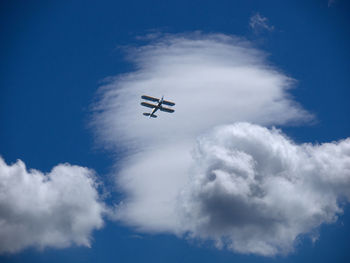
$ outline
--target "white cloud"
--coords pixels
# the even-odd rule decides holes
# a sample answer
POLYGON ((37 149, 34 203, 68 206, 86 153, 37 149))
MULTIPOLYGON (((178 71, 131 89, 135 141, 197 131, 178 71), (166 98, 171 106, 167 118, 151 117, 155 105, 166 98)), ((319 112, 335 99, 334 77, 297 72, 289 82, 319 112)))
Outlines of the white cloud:
POLYGON ((99 199, 93 171, 83 167, 61 164, 54 167, 50 173, 44 174, 37 170, 27 171, 24 163, 19 160, 14 164, 8 166, 0 156, 0 253, 11 252, 17 252, 28 247, 36 247, 41 249, 47 247, 63 248, 72 245, 90 246, 91 239, 90 235, 93 230, 101 228, 103 224, 102 216, 105 211, 105 206, 99 199))
POLYGON ((266 61, 266 55, 240 39, 224 35, 208 35, 194 34, 190 36, 169 36, 145 46, 130 50, 128 58, 135 66, 137 70, 114 79, 100 90, 100 100, 96 108, 94 123, 102 140, 109 146, 117 146, 138 147, 173 141, 192 139, 207 129, 217 125, 239 121, 248 121, 264 125, 288 123, 303 120, 310 120, 310 115, 294 102, 287 91, 292 88, 295 81, 277 70, 266 61), (157 97, 165 95, 165 99, 174 100, 176 104, 176 114, 160 114, 158 119, 151 121, 141 114, 149 109, 139 106, 142 93, 157 97))
MULTIPOLYGON (((118 190, 126 196, 117 208, 116 218, 123 223, 134 227, 140 231, 156 233, 163 232, 203 239, 215 240, 216 244, 238 252, 270 255, 291 251, 295 239, 301 234, 307 233, 323 222, 332 222, 340 211, 335 198, 340 188, 331 177, 336 169, 342 172, 335 179, 347 183, 346 160, 343 167, 328 165, 332 172, 327 172, 319 158, 331 158, 328 148, 340 153, 332 158, 339 163, 344 156, 348 142, 314 147, 310 145, 296 146, 278 132, 247 124, 238 124, 230 128, 224 126, 202 138, 196 147, 196 138, 216 126, 244 121, 262 125, 275 125, 295 123, 312 120, 312 116, 299 106, 287 92, 296 82, 266 61, 266 55, 241 39, 224 35, 204 35, 196 33, 189 35, 168 35, 142 47, 131 49, 128 57, 135 65, 136 71, 111 79, 100 91, 100 100, 96 105, 93 123, 100 141, 117 152, 119 157, 123 153, 125 158, 117 161, 117 180, 118 190), (141 94, 164 97, 176 102, 174 114, 160 113, 157 119, 146 119, 141 113, 148 110, 139 106, 141 94), (321 206, 314 205, 308 210, 319 195, 318 185, 325 187, 329 194, 319 197, 324 200, 321 206), (332 181, 335 190, 328 190, 326 182, 321 184, 319 179, 332 181), (306 159, 299 171, 297 166, 300 152, 306 159), (235 129, 241 136, 229 134, 229 129, 235 129), (323 171, 316 180, 313 170, 323 171), (247 129, 254 136, 244 136, 247 129), (217 138, 215 134, 222 134, 222 141, 217 138), (303 180, 309 184, 301 184, 299 180, 303 180), (292 215, 300 213, 300 217, 292 215)), ((338 185, 343 185, 345 194, 348 188, 343 184, 338 185)))
POLYGON ((350 139, 338 142, 319 145, 303 144, 298 146, 276 129, 269 130, 260 126, 246 123, 237 124, 220 127, 209 133, 199 138, 194 155, 195 164, 191 175, 180 199, 183 206, 179 211, 186 211, 182 219, 192 237, 214 240, 218 246, 225 246, 238 252, 271 255, 293 251, 293 244, 299 235, 310 233, 323 223, 330 223, 335 221, 342 210, 337 200, 341 197, 350 198, 350 139))
POLYGON ((255 32, 264 30, 271 31, 273 31, 275 26, 269 25, 268 20, 267 18, 263 16, 258 13, 255 14, 250 17, 249 27, 250 26, 255 32))

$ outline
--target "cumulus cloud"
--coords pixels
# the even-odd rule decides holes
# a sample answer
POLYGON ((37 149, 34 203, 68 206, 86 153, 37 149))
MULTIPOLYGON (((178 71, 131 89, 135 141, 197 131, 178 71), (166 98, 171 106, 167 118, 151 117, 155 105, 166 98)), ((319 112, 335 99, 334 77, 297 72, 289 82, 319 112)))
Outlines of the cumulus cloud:
POLYGON ((194 153, 194 167, 179 203, 183 206, 178 211, 186 211, 183 219, 193 237, 214 240, 218 246, 225 246, 236 251, 244 253, 255 253, 265 255, 273 255, 277 253, 286 253, 293 250, 293 245, 298 236, 305 233, 310 233, 321 224, 334 222, 342 211, 337 199, 350 197, 350 139, 338 142, 315 145, 307 144, 297 145, 276 129, 269 130, 260 126, 247 123, 239 123, 216 128, 211 132, 199 138, 194 153))
POLYGON ((93 230, 101 228, 103 224, 102 216, 106 209, 104 205, 100 200, 96 189, 97 185, 93 171, 84 167, 61 164, 54 167, 50 173, 44 174, 37 170, 27 171, 24 163, 20 160, 8 166, 0 156, 0 253, 11 252, 17 252, 28 247, 36 247, 40 249, 47 247, 64 248, 73 244, 81 246, 90 246, 91 239, 90 235, 93 230))
POLYGON ((109 79, 105 86, 101 87, 93 121, 99 140, 118 154, 116 181, 118 189, 125 197, 117 208, 116 219, 141 231, 155 233, 171 233, 196 239, 213 240, 218 247, 225 247, 238 252, 270 255, 291 251, 298 236, 307 233, 322 223, 334 221, 341 210, 336 201, 341 186, 345 188, 342 194, 347 192, 346 155, 347 142, 317 146, 305 145, 297 146, 278 131, 259 127, 312 121, 312 116, 293 100, 289 92, 296 82, 271 65, 263 52, 256 49, 249 43, 239 38, 220 34, 210 35, 195 33, 187 35, 169 35, 155 40, 147 45, 129 49, 128 60, 135 65, 135 71, 109 79), (148 119, 141 114, 148 109, 140 106, 140 97, 145 94, 176 101, 175 114, 160 113, 158 119, 148 119), (326 166, 321 160, 327 160, 335 152, 339 153, 331 158, 340 161, 344 158, 343 166, 326 166), (243 121, 256 124, 237 124, 233 126, 221 126, 243 121), (332 178, 332 174, 337 174, 336 180, 340 180, 338 185, 332 178), (327 194, 319 197, 323 186, 327 194), (203 136, 210 130, 219 126, 215 131, 203 136), (303 154, 305 161, 299 160, 299 154, 303 154), (328 185, 321 180, 333 182, 328 185), (316 171, 323 171, 316 176, 316 171), (244 136, 246 132, 252 136, 244 136))
POLYGON ((258 13, 256 13, 250 17, 250 19, 249 26, 256 32, 265 30, 269 31, 273 31, 274 30, 274 26, 269 24, 268 20, 269 19, 263 16, 258 13))

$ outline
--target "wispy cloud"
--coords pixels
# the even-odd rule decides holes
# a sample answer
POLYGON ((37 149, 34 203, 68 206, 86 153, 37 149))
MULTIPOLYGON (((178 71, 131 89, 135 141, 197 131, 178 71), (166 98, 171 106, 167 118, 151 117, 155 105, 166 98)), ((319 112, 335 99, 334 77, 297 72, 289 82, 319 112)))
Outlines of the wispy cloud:
POLYGON ((320 224, 333 222, 341 209, 337 202, 337 196, 349 194, 349 141, 316 146, 295 144, 278 130, 264 128, 260 126, 280 125, 301 122, 312 119, 311 115, 300 107, 291 97, 288 92, 296 82, 268 62, 265 54, 239 38, 219 34, 207 35, 197 34, 171 35, 157 39, 145 46, 131 49, 128 57, 138 70, 115 78, 100 90, 100 100, 97 104, 93 122, 101 142, 117 151, 126 150, 125 158, 118 161, 116 176, 117 187, 126 197, 117 207, 116 219, 141 231, 155 233, 166 232, 198 239, 211 240, 219 247, 224 247, 238 252, 271 255, 290 252, 297 237, 315 230, 320 224), (160 114, 156 120, 145 118, 142 114, 144 110, 139 104, 141 94, 164 97, 176 101, 176 112, 172 114, 160 114), (256 124, 236 123, 242 121, 256 124))
POLYGON ((261 13, 256 13, 250 17, 250 21, 249 24, 250 28, 256 32, 265 31, 272 31, 274 30, 274 26, 269 24, 268 18, 267 18, 263 16, 259 14, 261 13))
POLYGON ((90 246, 90 235, 93 230, 101 228, 103 224, 102 214, 107 210, 99 198, 93 171, 83 167, 61 164, 53 168, 51 172, 45 175, 37 170, 27 171, 24 163, 19 160, 14 164, 8 166, 0 156, 0 253, 11 253, 20 251, 28 247, 35 247, 41 249, 47 247, 63 248, 72 245, 90 246))

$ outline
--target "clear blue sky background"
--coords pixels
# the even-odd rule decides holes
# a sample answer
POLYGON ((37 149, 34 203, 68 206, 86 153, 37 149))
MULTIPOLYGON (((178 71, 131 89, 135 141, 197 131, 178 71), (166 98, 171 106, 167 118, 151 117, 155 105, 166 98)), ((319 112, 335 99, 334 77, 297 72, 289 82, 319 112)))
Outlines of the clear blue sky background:
MULTIPOLYGON (((309 126, 283 128, 284 132, 298 142, 326 142, 349 137, 350 133, 350 3, 344 0, 335 0, 329 7, 327 0, 293 1, 251 1, 247 0, 231 1, 141 1, 132 0, 128 1, 0 1, 0 30, 1 34, 0 63, 0 154, 8 164, 20 159, 29 167, 46 172, 59 163, 65 162, 94 168, 107 184, 113 160, 109 153, 95 147, 93 133, 88 127, 91 105, 100 81, 107 76, 112 76, 132 70, 132 66, 124 61, 119 45, 140 45, 135 36, 145 35, 150 29, 171 33, 181 33, 199 30, 205 33, 221 33, 237 35, 247 38, 259 48, 270 54, 270 61, 288 75, 298 80, 297 87, 291 92, 298 102, 317 116, 317 122, 309 126), (249 27, 249 17, 258 12, 269 19, 269 24, 274 26, 274 31, 255 34, 249 27)), ((295 253, 284 257, 267 258, 216 250, 209 245, 198 246, 169 235, 143 235, 139 239, 132 230, 108 221, 102 230, 94 232, 92 248, 76 247, 61 250, 53 249, 38 250, 29 249, 17 254, 0 256, 0 262, 212 262, 350 262, 350 207, 345 207, 345 213, 335 224, 321 227, 319 240, 314 244, 307 238, 300 240, 295 253)))

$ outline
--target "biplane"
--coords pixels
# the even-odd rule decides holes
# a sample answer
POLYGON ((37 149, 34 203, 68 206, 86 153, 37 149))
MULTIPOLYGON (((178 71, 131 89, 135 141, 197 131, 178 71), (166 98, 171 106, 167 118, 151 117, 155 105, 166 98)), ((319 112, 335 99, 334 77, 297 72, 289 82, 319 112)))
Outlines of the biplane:
POLYGON ((162 105, 173 106, 175 105, 175 103, 170 101, 164 100, 164 96, 160 99, 144 95, 140 97, 145 100, 155 102, 155 104, 154 104, 147 102, 141 102, 141 105, 152 109, 153 110, 149 113, 143 113, 144 116, 148 116, 150 118, 157 118, 157 115, 154 114, 159 110, 165 112, 172 113, 176 110, 169 108, 165 107, 162 105))

